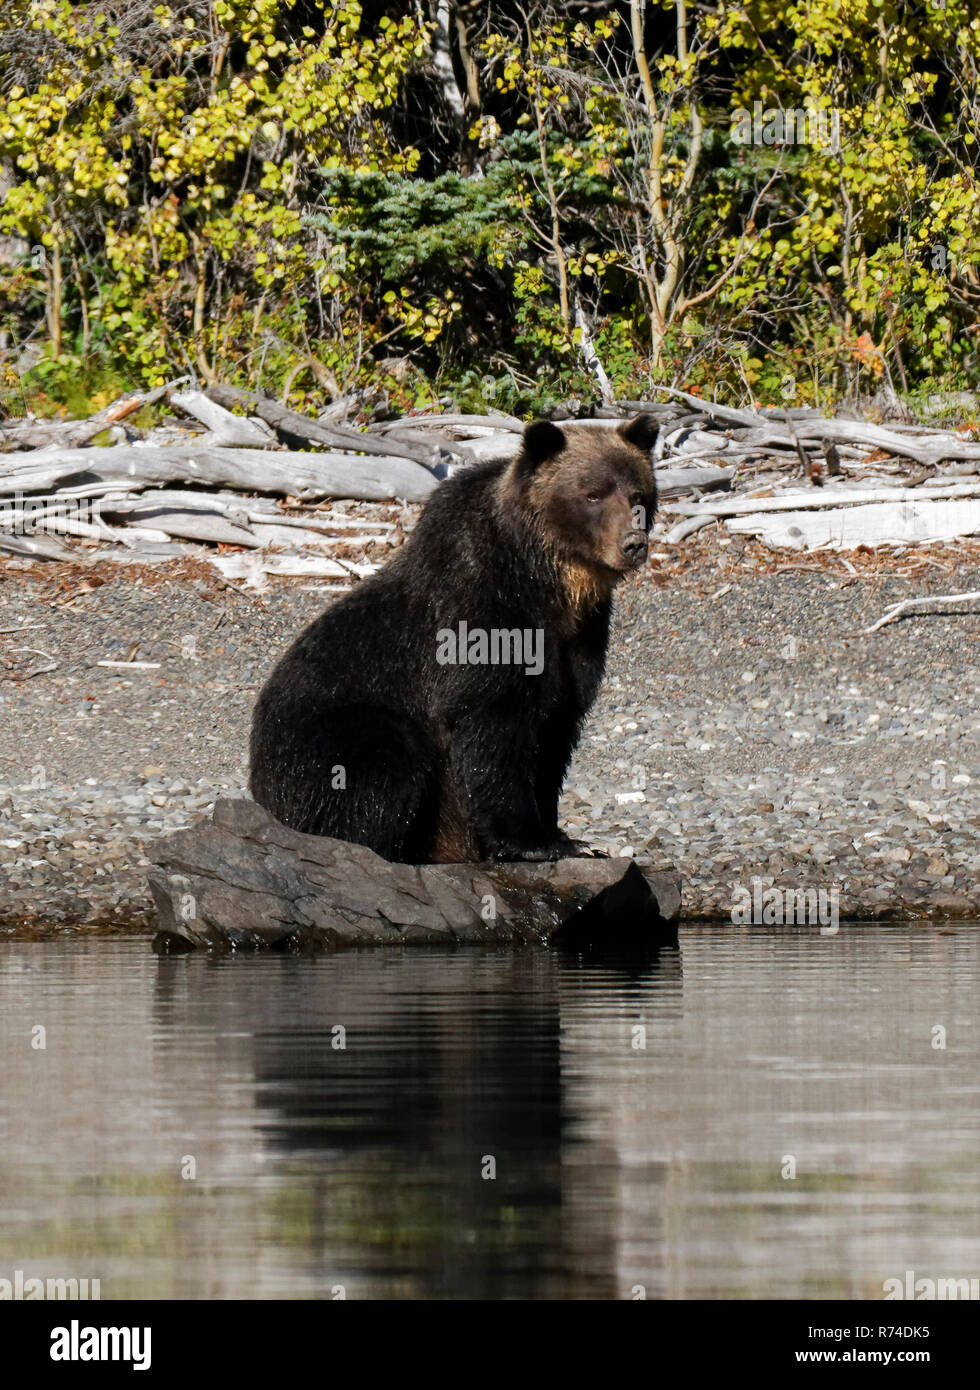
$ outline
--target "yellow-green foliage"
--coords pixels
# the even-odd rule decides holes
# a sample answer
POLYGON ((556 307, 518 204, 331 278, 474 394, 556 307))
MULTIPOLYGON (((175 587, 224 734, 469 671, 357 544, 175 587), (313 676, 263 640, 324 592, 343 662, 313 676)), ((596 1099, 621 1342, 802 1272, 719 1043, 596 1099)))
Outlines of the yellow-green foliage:
MULTIPOLYGON (((312 257, 302 237, 303 185, 321 169, 412 170, 415 152, 392 149, 381 116, 396 94, 404 70, 425 48, 426 36, 414 17, 382 22, 375 35, 362 35, 360 4, 320 2, 324 23, 282 38, 279 23, 285 5, 218 0, 212 5, 153 6, 141 33, 142 52, 128 52, 119 27, 95 6, 43 0, 20 8, 26 25, 45 36, 54 59, 31 90, 11 86, 0 122, 0 148, 21 174, 0 212, 0 230, 46 247, 49 255, 33 275, 50 280, 52 263, 67 282, 66 259, 77 257, 73 294, 86 297, 85 317, 92 342, 106 341, 149 384, 164 380, 188 358, 207 375, 252 351, 268 327, 284 339, 304 332, 305 300, 313 285, 334 292, 342 283, 330 243, 321 243, 312 257), (77 253, 92 249, 102 274, 87 275, 77 253), (242 45, 238 71, 228 61, 234 43, 242 45)), ((23 296, 26 271, 22 266, 6 283, 7 296, 23 296)))
POLYGON ((373 4, 369 22, 357 1, 83 4, 38 0, 8 5, 0 69, 0 158, 5 187, 0 225, 0 318, 7 343, 42 342, 53 395, 98 361, 112 378, 154 384, 186 370, 332 394, 379 371, 386 355, 413 362, 397 389, 423 400, 446 384, 488 380, 514 404, 552 389, 595 393, 580 352, 585 322, 617 389, 634 395, 656 378, 710 383, 722 375, 762 396, 814 398, 887 377, 898 385, 975 379, 980 221, 980 3, 976 0, 728 0, 700 9, 676 0, 551 8, 541 0, 453 6, 458 110, 446 105, 434 55, 434 5, 373 4), (819 111, 836 139, 740 143, 733 135, 740 111, 819 111))

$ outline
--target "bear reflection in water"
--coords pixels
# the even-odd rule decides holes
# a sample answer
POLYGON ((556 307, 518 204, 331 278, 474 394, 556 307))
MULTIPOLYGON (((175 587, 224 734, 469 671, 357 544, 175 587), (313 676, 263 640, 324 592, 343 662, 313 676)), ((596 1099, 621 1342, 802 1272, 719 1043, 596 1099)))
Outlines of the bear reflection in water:
MULTIPOLYGON (((276 961, 279 982, 262 981, 265 1026, 253 1039, 256 1118, 274 1172, 290 1173, 302 1195, 288 1206, 292 1240, 302 1243, 325 1288, 350 1279, 350 1298, 366 1294, 460 1298, 616 1296, 615 1227, 603 1214, 618 1208, 624 1175, 614 1148, 616 1136, 588 1124, 623 1077, 632 1113, 645 1065, 682 1016, 681 953, 665 950, 658 963, 634 972, 549 952, 504 951, 347 952, 315 970, 306 959, 276 961), (638 1019, 651 1028, 650 1053, 630 1049, 638 1019), (333 1023, 347 1021, 341 1049, 333 1023)), ((659 1206, 660 1165, 650 1161, 641 1171, 654 1210, 659 1206)))

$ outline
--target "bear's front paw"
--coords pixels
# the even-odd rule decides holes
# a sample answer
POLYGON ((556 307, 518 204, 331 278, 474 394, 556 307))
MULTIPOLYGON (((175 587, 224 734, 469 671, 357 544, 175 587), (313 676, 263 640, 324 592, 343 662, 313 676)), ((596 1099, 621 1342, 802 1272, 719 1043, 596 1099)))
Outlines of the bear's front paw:
POLYGON ((601 857, 604 852, 595 850, 585 842, 573 840, 561 831, 554 839, 544 844, 530 846, 513 842, 499 842, 490 849, 490 858, 503 861, 552 862, 565 858, 586 857, 601 857))
POLYGON ((568 838, 563 841, 563 849, 560 857, 608 857, 608 851, 591 846, 588 842, 568 838))
POLYGON ((561 858, 586 857, 608 857, 605 851, 596 849, 584 841, 573 839, 564 832, 559 830, 553 843, 555 848, 558 852, 556 857, 561 858))
POLYGON ((553 861, 564 856, 564 852, 555 845, 536 846, 530 847, 511 842, 498 842, 490 848, 489 857, 496 861, 543 862, 553 861))

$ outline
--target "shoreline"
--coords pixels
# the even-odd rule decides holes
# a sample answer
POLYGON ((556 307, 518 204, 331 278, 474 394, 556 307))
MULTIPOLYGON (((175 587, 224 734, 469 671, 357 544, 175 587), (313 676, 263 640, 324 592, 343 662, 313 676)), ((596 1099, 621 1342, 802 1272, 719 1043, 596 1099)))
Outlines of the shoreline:
MULTIPOLYGON (((980 542, 900 554, 792 557, 746 542, 707 537, 671 553, 657 549, 643 574, 620 590, 605 681, 566 780, 560 818, 573 836, 682 874, 682 922, 730 922, 734 891, 759 878, 764 886, 839 892, 839 921, 980 919, 980 722, 976 709, 980 616, 967 612, 917 616, 864 636, 861 632, 898 598, 980 588, 980 542)), ((333 595, 315 586, 277 579, 258 594, 229 585, 204 563, 181 561, 158 568, 98 565, 66 574, 31 564, 0 570, 0 629, 0 657, 54 668, 0 681, 0 931, 97 933, 115 927, 140 935, 153 930, 144 849, 153 839, 208 812, 215 795, 241 792, 250 705, 274 659, 333 595), (99 666, 105 660, 147 662, 147 669, 99 666)))

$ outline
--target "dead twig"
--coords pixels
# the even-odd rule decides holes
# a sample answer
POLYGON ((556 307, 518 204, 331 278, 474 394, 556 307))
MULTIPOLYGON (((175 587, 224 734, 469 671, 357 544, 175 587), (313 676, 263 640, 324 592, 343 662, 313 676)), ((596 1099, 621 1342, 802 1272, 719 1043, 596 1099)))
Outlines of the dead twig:
POLYGON ((970 592, 948 595, 936 595, 905 599, 893 605, 871 626, 863 630, 861 635, 869 635, 882 627, 930 604, 943 603, 961 603, 971 601, 980 601, 980 590, 970 592))
POLYGON ((159 669, 161 663, 157 662, 149 662, 125 660, 99 660, 95 664, 100 667, 117 669, 140 670, 144 670, 159 669))
POLYGON ((8 680, 21 681, 30 679, 37 675, 49 672, 57 669, 58 663, 52 662, 48 665, 40 665, 23 672, 0 673, 0 680, 8 680))

